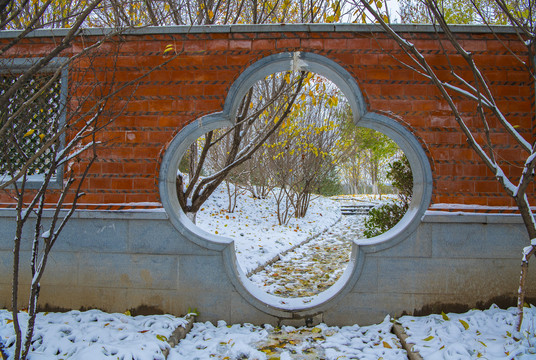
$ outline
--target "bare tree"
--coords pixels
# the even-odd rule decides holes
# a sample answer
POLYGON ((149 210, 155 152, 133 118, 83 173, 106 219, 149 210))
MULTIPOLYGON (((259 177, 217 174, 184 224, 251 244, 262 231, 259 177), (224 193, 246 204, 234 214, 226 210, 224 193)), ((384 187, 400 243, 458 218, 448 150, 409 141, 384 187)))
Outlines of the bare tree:
POLYGON ((119 115, 135 90, 137 81, 176 58, 176 54, 136 79, 117 85, 115 81, 115 70, 97 75, 92 64, 98 56, 97 50, 105 43, 110 43, 108 57, 115 63, 122 43, 119 35, 126 29, 110 30, 99 38, 80 40, 80 30, 89 23, 101 4, 99 0, 63 8, 60 2, 38 2, 29 7, 27 1, 0 3, 6 12, 2 13, 0 28, 21 30, 17 34, 0 45, 0 61, 3 69, 0 75, 0 145, 0 188, 16 202, 16 227, 14 238, 12 286, 12 302, 13 324, 16 335, 13 359, 26 359, 30 351, 39 298, 40 286, 52 248, 77 207, 78 200, 83 196, 82 185, 97 155, 99 132, 119 115), (17 47, 31 31, 41 28, 69 26, 65 36, 59 39, 41 59, 16 59, 12 56, 18 52, 17 47), (21 264, 20 253, 25 231, 29 227, 33 228, 31 239, 31 255, 29 267, 31 280, 28 303, 29 320, 23 335, 18 317, 21 264), (58 57, 71 46, 77 42, 81 50, 69 57, 58 57), (108 85, 103 86, 98 82, 89 85, 82 80, 89 75, 98 78, 108 85), (126 101, 118 103, 114 100, 121 91, 126 101), (52 212, 49 220, 43 215, 47 211, 52 212))
MULTIPOLYGON (((217 146, 211 146, 206 155, 205 168, 201 171, 205 171, 207 175, 220 171, 226 162, 227 155, 232 151, 232 140, 231 136, 223 136, 227 131, 219 129, 212 132, 213 136, 217 137, 221 136, 221 140, 217 146)), ((227 212, 231 213, 235 212, 238 196, 243 193, 249 178, 247 163, 251 161, 249 161, 232 169, 226 177, 224 181, 225 187, 227 191, 228 203, 227 212)), ((195 172, 196 161, 190 161, 189 173, 195 172)), ((191 151, 198 151, 198 146, 190 148, 188 155, 188 160, 192 159, 191 151)), ((204 136, 196 142, 202 144, 205 140, 204 136)))
POLYGON ((82 196, 81 185, 89 169, 96 157, 96 134, 110 119, 104 120, 102 114, 108 107, 108 97, 104 97, 100 100, 89 105, 87 110, 80 109, 86 100, 79 97, 73 103, 75 108, 67 108, 68 100, 62 97, 61 84, 54 74, 39 72, 22 84, 15 79, 23 77, 24 73, 15 72, 3 74, 2 100, 6 100, 8 111, 1 112, 2 137, 2 188, 16 200, 16 230, 14 238, 12 291, 12 302, 13 322, 16 334, 15 359, 25 359, 29 353, 37 307, 41 279, 45 270, 49 254, 63 228, 72 215, 78 200, 82 196), (23 343, 18 316, 19 303, 18 299, 19 285, 20 250, 23 239, 23 230, 31 225, 35 219, 30 268, 32 276, 28 309, 29 321, 23 343), (51 222, 45 223, 43 215, 48 201, 55 201, 51 222), (40 185, 37 191, 29 189, 29 179, 36 176, 40 178, 40 185), (55 196, 48 192, 56 178, 62 187, 55 196), (81 156, 86 156, 86 165, 80 168, 81 156), (7 96, 14 87, 18 87, 14 95, 7 96), (63 144, 65 135, 69 135, 67 143, 63 144), (78 129, 74 131, 66 132, 69 127, 78 129))
POLYGON ((286 151, 281 150, 280 161, 291 163, 292 180, 289 185, 295 217, 300 218, 306 215, 313 193, 317 192, 320 185, 327 175, 331 174, 336 165, 345 154, 337 145, 340 140, 341 120, 341 113, 346 107, 346 100, 344 96, 336 86, 328 80, 318 75, 313 75, 305 91, 308 96, 302 97, 301 102, 290 123, 281 133, 281 140, 276 143, 285 144, 286 151))
MULTIPOLYGON (((501 109, 487 80, 471 53, 466 50, 448 25, 441 7, 436 0, 424 0, 426 10, 438 29, 437 38, 450 67, 449 78, 444 78, 430 66, 425 55, 412 43, 394 31, 366 0, 354 3, 366 9, 383 28, 391 38, 395 40, 410 60, 405 64, 419 74, 430 80, 439 91, 442 97, 448 104, 454 118, 467 139, 468 143, 494 175, 505 191, 516 203, 522 218, 530 240, 530 245, 523 249, 520 282, 518 294, 518 312, 517 331, 521 328, 525 290, 525 280, 528 268, 528 261, 536 250, 536 220, 530 206, 526 191, 534 179, 534 170, 536 166, 536 141, 531 142, 524 138, 501 109), (497 124, 503 128, 526 154, 521 174, 514 174, 504 169, 496 152, 490 133, 491 124, 497 124), (469 126, 473 119, 464 115, 458 107, 458 103, 453 99, 453 93, 473 102, 476 108, 475 115, 482 125, 475 130, 469 126), (447 42, 464 61, 470 72, 461 73, 453 66, 450 58, 445 50, 446 45, 442 43, 447 42)), ((499 39, 512 55, 513 61, 517 61, 525 70, 528 77, 534 81, 536 74, 536 66, 534 62, 536 33, 535 2, 531 0, 524 2, 508 2, 504 0, 494 0, 495 6, 515 29, 517 41, 520 45, 526 47, 527 57, 523 59, 510 49, 490 27, 490 31, 499 39)), ((486 9, 479 7, 475 1, 471 2, 482 23, 490 24, 491 20, 486 15, 486 9)))
POLYGON ((278 81, 279 83, 272 97, 252 103, 255 91, 253 87, 244 98, 239 109, 236 124, 222 135, 215 137, 213 131, 206 134, 202 149, 199 153, 199 159, 194 170, 190 172, 187 179, 181 172, 177 177, 177 191, 179 203, 184 212, 189 216, 191 220, 195 222, 195 215, 201 206, 234 169, 243 164, 252 157, 255 152, 259 150, 266 141, 285 121, 292 111, 292 107, 302 87, 304 79, 304 72, 293 74, 288 72, 288 82, 282 77, 278 81), (225 136, 231 136, 230 146, 224 164, 219 171, 207 176, 202 176, 203 168, 205 164, 209 150, 220 143, 225 136), (267 115, 268 119, 260 125, 260 131, 253 132, 254 125, 263 114, 267 115), (275 105, 275 110, 269 114, 266 110, 275 105), (243 141, 248 138, 248 142, 243 141))
POLYGON ((61 231, 72 214, 80 195, 80 185, 94 159, 95 133, 100 127, 99 118, 106 106, 106 101, 96 102, 85 111, 72 118, 72 113, 67 114, 67 101, 63 96, 61 80, 63 71, 67 64, 77 61, 105 40, 98 41, 83 52, 64 62, 57 64, 50 71, 50 66, 63 50, 67 49, 75 40, 78 31, 91 12, 97 7, 100 1, 93 1, 75 15, 67 16, 59 25, 65 25, 67 20, 72 27, 65 37, 42 58, 22 66, 6 56, 7 51, 13 49, 34 29, 58 25, 53 21, 48 20, 57 10, 50 1, 28 8, 28 1, 5 3, 0 29, 22 28, 20 34, 0 46, 0 55, 4 71, 1 75, 0 105, 3 110, 0 114, 0 136, 2 147, 1 178, 0 189, 7 191, 16 201, 16 229, 14 240, 12 286, 12 302, 13 324, 16 335, 14 359, 25 359, 30 349, 39 293, 40 281, 45 269, 49 253, 61 231), (18 318, 18 308, 20 253, 23 230, 28 224, 32 213, 36 218, 30 265, 32 278, 28 308, 29 319, 24 343, 18 318), (42 217, 52 178, 62 176, 64 166, 67 174, 66 181, 60 180, 63 187, 57 199, 52 221, 47 225, 48 229, 43 231, 44 224, 42 217), (85 150, 93 150, 89 163, 79 180, 73 163, 85 150), (27 189, 29 177, 41 174, 41 184, 37 192, 27 189), (69 142, 61 147, 68 125, 76 125, 79 131, 69 134, 69 142), (71 201, 71 208, 65 215, 59 212, 67 200, 71 201))

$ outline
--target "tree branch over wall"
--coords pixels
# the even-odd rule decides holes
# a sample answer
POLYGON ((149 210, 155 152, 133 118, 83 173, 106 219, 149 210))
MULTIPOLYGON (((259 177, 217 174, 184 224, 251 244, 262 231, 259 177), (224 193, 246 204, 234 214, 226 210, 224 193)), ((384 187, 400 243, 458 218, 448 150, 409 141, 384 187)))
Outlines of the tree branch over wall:
MULTIPOLYGON (((529 260, 536 250, 536 221, 526 193, 529 184, 534 182, 534 170, 536 166, 536 142, 532 139, 532 143, 525 139, 498 106, 488 82, 474 59, 473 54, 464 48, 447 23, 440 7, 435 0, 425 0, 424 3, 434 21, 436 28, 436 38, 443 50, 443 55, 448 57, 441 41, 447 41, 454 49, 457 55, 462 57, 472 76, 463 76, 457 73, 449 60, 450 73, 463 87, 454 84, 452 80, 442 80, 429 64, 425 55, 415 45, 393 30, 380 14, 365 0, 361 0, 354 5, 364 7, 409 57, 412 62, 406 65, 430 80, 439 91, 443 100, 446 101, 456 122, 466 137, 469 145, 492 172, 507 194, 513 198, 519 210, 531 243, 523 249, 522 266, 518 296, 518 314, 517 331, 521 328, 525 290, 525 281, 529 260), (501 166, 493 149, 490 133, 490 120, 498 122, 515 141, 526 154, 521 176, 515 176, 501 166), (452 96, 453 92, 474 102, 477 110, 474 115, 480 120, 482 125, 478 130, 484 133, 484 146, 479 142, 476 133, 468 124, 472 119, 463 116, 452 96)), ((532 17, 525 22, 517 18, 502 0, 496 0, 497 4, 509 20, 515 29, 520 42, 526 46, 529 58, 523 62, 527 71, 527 77, 534 80, 536 72, 532 58, 536 35, 532 17)), ((520 61, 519 57, 515 56, 513 61, 520 61)), ((515 53, 509 49, 509 53, 515 53)))

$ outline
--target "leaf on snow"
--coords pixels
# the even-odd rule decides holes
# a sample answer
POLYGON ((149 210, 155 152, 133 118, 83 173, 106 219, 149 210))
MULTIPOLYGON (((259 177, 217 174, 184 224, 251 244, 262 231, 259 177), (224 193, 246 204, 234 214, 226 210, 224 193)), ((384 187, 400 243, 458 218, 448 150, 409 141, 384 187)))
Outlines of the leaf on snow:
POLYGON ((435 336, 430 336, 432 335, 428 336, 427 338, 423 339, 425 341, 429 341, 435 338, 433 337, 435 336))
POLYGON ((465 321, 461 319, 459 319, 459 321, 463 326, 466 329, 464 330, 468 330, 469 328, 469 324, 465 321))
POLYGON ((448 321, 450 320, 448 316, 447 316, 442 310, 441 315, 443 319, 443 320, 448 321))
POLYGON ((385 349, 386 348, 392 349, 393 348, 389 345, 390 344, 385 341, 383 341, 383 345, 385 349))

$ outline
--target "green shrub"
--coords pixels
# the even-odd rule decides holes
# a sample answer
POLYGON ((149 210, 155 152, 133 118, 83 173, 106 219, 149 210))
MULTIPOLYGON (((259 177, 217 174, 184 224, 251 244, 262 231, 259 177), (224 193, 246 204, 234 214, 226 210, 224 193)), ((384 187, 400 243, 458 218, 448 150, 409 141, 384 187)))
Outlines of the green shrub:
POLYGON ((407 158, 403 155, 402 159, 395 161, 389 165, 389 169, 387 173, 387 177, 392 183, 393 187, 398 190, 398 196, 399 200, 408 206, 411 201, 413 189, 413 175, 407 158))
POLYGON ((396 225, 406 212, 408 207, 403 202, 399 201, 396 202, 388 203, 376 208, 371 209, 364 224, 366 230, 364 230, 364 235, 369 238, 382 234, 396 225))
POLYGON ((387 231, 396 225, 404 215, 408 209, 411 201, 413 185, 413 177, 409 162, 405 156, 400 160, 396 161, 389 165, 389 169, 387 173, 387 178, 392 181, 393 186, 398 189, 398 201, 391 202, 370 210, 369 214, 364 224, 365 227, 364 234, 367 238, 377 236, 387 231))

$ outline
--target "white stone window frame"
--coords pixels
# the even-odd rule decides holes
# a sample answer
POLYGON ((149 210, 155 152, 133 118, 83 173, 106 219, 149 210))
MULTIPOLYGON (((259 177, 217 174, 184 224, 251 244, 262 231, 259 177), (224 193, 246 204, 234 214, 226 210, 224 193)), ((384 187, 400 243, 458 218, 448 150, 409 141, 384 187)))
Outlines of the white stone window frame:
MULTIPOLYGON (((43 59, 38 57, 36 58, 8 58, 0 59, 0 74, 24 72, 43 59)), ((63 66, 59 79, 60 83, 60 106, 58 124, 60 129, 64 127, 66 119, 66 110, 68 91, 68 66, 63 66)), ((59 69, 62 65, 69 61, 69 58, 63 57, 57 57, 53 59, 38 72, 41 73, 53 73, 59 69)), ((63 180, 64 166, 63 164, 58 167, 56 172, 51 178, 48 188, 53 189, 61 189, 63 186, 63 180)), ((42 186, 44 179, 44 174, 28 175, 25 187, 27 189, 38 189, 42 186)), ((60 135, 60 146, 59 150, 63 149, 65 145, 65 134, 60 135)), ((9 180, 9 176, 0 174, 0 182, 9 180)), ((16 183, 20 184, 23 180, 19 179, 16 183)), ((13 188, 12 185, 7 188, 13 188)))
POLYGON ((280 318, 301 318, 314 316, 329 309, 353 289, 361 274, 365 256, 370 253, 378 252, 392 247, 404 240, 416 231, 431 201, 432 191, 432 174, 428 157, 416 137, 397 121, 379 113, 368 111, 365 100, 354 77, 335 61, 321 55, 307 52, 286 52, 268 56, 249 66, 237 79, 230 88, 222 111, 204 116, 184 127, 174 138, 166 150, 161 163, 159 181, 159 188, 161 200, 172 224, 183 236, 206 249, 221 252, 227 274, 241 297, 261 311, 280 318), (350 261, 340 279, 332 286, 323 292, 310 298, 284 298, 266 293, 247 278, 245 273, 237 262, 233 239, 207 233, 192 223, 183 212, 177 199, 176 184, 176 173, 180 161, 191 144, 208 131, 234 125, 238 105, 251 86, 268 75, 289 70, 305 70, 324 76, 338 86, 346 97, 351 107, 355 125, 370 128, 381 132, 395 141, 408 158, 413 174, 413 196, 408 210, 400 222, 387 232, 373 238, 354 241, 350 261))

